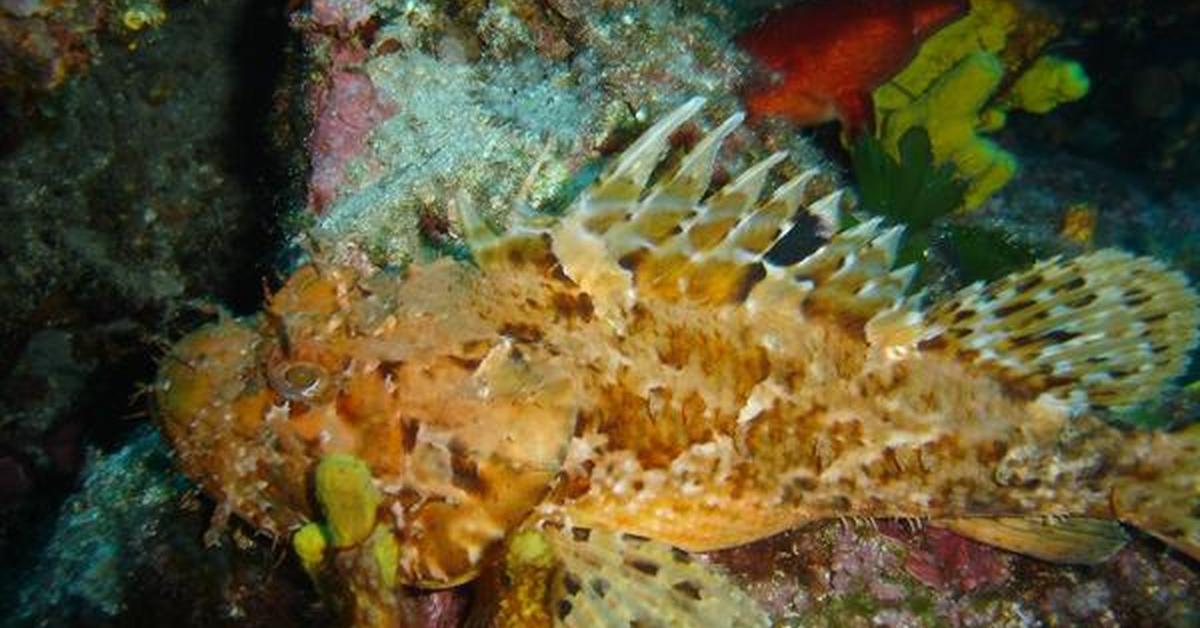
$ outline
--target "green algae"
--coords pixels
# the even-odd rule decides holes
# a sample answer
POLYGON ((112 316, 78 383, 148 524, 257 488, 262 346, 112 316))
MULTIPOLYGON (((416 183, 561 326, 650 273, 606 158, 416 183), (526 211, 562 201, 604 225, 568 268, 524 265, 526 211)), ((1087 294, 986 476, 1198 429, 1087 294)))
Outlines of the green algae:
POLYGON ((922 127, 914 127, 905 132, 899 143, 899 157, 895 158, 886 151, 879 139, 867 134, 862 135, 852 150, 853 171, 859 187, 860 201, 868 211, 908 225, 914 232, 927 231, 941 217, 951 214, 960 204, 966 189, 966 184, 957 178, 952 165, 935 163, 928 131, 922 127))
MULTIPOLYGON (((906 225, 906 231, 897 253, 897 266, 923 262, 934 240, 938 220, 949 215, 961 204, 967 185, 956 178, 952 165, 935 163, 928 133, 923 127, 913 127, 906 132, 899 143, 899 157, 894 157, 887 152, 880 140, 869 134, 864 134, 858 139, 851 152, 852 168, 858 187, 861 205, 868 213, 886 217, 892 222, 906 225)), ((923 267, 916 284, 925 284, 923 267)))
POLYGON ((1020 242, 1012 235, 1003 230, 976 226, 952 225, 944 227, 944 233, 956 265, 963 279, 969 282, 978 281, 990 281, 1026 267, 1033 263, 1039 256, 1034 249, 1020 242))
POLYGON ((899 142, 897 158, 888 153, 878 139, 868 134, 858 138, 850 154, 862 208, 869 213, 887 218, 889 222, 906 225, 906 232, 898 250, 896 265, 922 264, 914 286, 918 288, 931 282, 927 265, 923 264, 935 246, 944 248, 963 281, 992 280, 1031 264, 1038 256, 1034 250, 1003 230, 956 223, 956 211, 961 205, 968 185, 957 176, 951 163, 937 164, 927 131, 920 126, 907 130, 899 142))

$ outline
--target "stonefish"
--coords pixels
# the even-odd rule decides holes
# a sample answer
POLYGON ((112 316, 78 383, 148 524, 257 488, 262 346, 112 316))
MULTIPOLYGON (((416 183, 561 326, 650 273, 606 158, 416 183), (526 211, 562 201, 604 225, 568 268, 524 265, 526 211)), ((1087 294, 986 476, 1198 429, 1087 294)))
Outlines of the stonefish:
POLYGON ((500 625, 764 625, 770 620, 730 578, 692 553, 742 545, 821 518, 847 517, 932 519, 976 539, 1054 561, 1101 561, 1122 544, 1124 521, 1195 557, 1200 557, 1200 424, 1172 434, 1120 431, 1096 415, 1149 398, 1182 369, 1197 340, 1198 298, 1181 275, 1152 260, 1113 250, 1048 260, 989 284, 973 285, 926 309, 905 294, 914 269, 891 269, 903 228, 872 219, 829 234, 805 258, 787 264, 772 249, 800 224, 832 224, 842 195, 819 193, 811 171, 762 196, 770 169, 786 157, 775 153, 709 194, 717 149, 742 118, 736 114, 706 135, 670 168, 662 165, 673 134, 702 108, 694 98, 653 125, 555 224, 520 223, 497 235, 462 200, 456 203, 475 264, 444 260, 395 272, 333 265, 318 258, 297 271, 254 318, 220 320, 183 338, 163 363, 156 384, 157 414, 182 466, 218 503, 218 514, 239 516, 273 537, 289 538, 305 567, 355 625, 398 625, 410 611, 408 591, 479 581, 475 620, 500 625))

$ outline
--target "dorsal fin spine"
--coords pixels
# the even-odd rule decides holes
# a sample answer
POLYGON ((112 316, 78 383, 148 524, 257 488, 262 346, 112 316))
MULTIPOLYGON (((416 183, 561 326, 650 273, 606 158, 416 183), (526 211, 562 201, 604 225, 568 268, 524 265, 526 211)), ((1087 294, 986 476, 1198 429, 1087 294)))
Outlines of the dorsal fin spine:
POLYGON ((811 203, 807 209, 810 214, 818 218, 822 223, 831 227, 831 231, 828 235, 832 237, 837 231, 842 219, 841 207, 844 201, 845 189, 838 189, 811 203))
POLYGON ((606 179, 625 179, 639 188, 643 188, 668 147, 668 139, 674 132, 703 107, 705 100, 701 97, 695 97, 674 110, 654 125, 646 132, 628 149, 623 153, 611 174, 606 179))
POLYGON ((475 208, 472 202, 465 192, 460 190, 456 195, 454 203, 463 229, 463 237, 473 254, 477 255, 489 246, 496 242, 498 236, 487 223, 475 208))
POLYGON ((879 232, 879 226, 883 223, 883 218, 879 216, 875 216, 839 233, 839 238, 846 241, 864 242, 873 238, 879 232))
POLYGON ((905 230, 904 225, 896 225, 884 231, 884 232, 873 240, 872 245, 884 252, 886 261, 886 266, 890 268, 895 261, 899 243, 905 230))
POLYGON ((908 291, 908 289, 916 275, 919 268, 915 263, 906 265, 892 271, 888 276, 894 280, 897 284, 899 293, 902 295, 908 291))
POLYGON ((749 208, 756 204, 764 187, 767 175, 772 168, 787 157, 787 153, 780 151, 773 154, 751 166, 733 181, 711 196, 705 203, 705 208, 720 215, 727 214, 741 215, 749 208))
POLYGON ((694 245, 697 240, 698 230, 716 227, 723 231, 709 231, 709 237, 699 238, 701 249, 727 253, 733 250, 730 245, 736 238, 739 227, 753 216, 755 212, 748 212, 747 209, 754 206, 761 194, 767 174, 771 168, 787 157, 785 153, 775 153, 754 165, 732 182, 711 196, 701 207, 701 211, 692 224, 688 225, 681 237, 694 245))
POLYGON ((654 186, 643 204, 652 205, 666 201, 682 204, 694 205, 702 198, 710 182, 715 161, 721 145, 726 137, 741 124, 745 116, 739 112, 731 116, 699 142, 684 159, 678 171, 667 181, 654 186))
POLYGON ((795 224, 795 215, 810 184, 818 173, 815 169, 811 169, 785 182, 775 191, 768 200, 753 211, 746 214, 731 231, 727 239, 740 250, 755 253, 758 260, 763 260, 768 252, 791 231, 795 224))

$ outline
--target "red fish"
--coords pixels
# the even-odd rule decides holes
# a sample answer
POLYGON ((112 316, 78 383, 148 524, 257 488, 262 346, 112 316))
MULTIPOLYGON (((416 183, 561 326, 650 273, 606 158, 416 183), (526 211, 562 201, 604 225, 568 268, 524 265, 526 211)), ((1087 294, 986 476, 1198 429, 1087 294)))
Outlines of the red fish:
POLYGON ((966 0, 817 0, 788 8, 770 15, 760 24, 739 36, 738 44, 779 78, 778 82, 754 84, 745 99, 751 116, 782 116, 802 125, 815 125, 836 119, 841 121, 847 133, 852 135, 870 127, 872 118, 871 92, 902 69, 910 62, 925 39, 950 22, 962 16, 969 9, 966 0))

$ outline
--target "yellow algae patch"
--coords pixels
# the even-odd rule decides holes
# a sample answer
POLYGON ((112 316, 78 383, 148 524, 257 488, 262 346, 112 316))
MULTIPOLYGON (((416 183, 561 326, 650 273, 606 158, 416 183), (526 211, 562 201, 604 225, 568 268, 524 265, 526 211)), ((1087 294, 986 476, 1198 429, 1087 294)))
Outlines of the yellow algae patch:
POLYGON ((1012 107, 1035 113, 1046 113, 1062 103, 1077 100, 1086 95, 1090 88, 1090 80, 1083 68, 1077 62, 1048 54, 1037 59, 1032 66, 1021 75, 1005 97, 1005 103, 1012 107))
POLYGON ((332 543, 336 548, 344 548, 356 545, 366 539, 374 528, 376 520, 376 513, 382 497, 375 485, 369 468, 363 460, 349 454, 333 454, 323 458, 317 466, 316 475, 316 495, 326 519, 332 543))
POLYGON ((315 578, 317 571, 324 560, 325 552, 328 544, 325 532, 319 524, 310 522, 295 532, 292 539, 293 548, 300 560, 303 567, 311 576, 315 578))
POLYGON ((400 553, 399 545, 391 531, 381 529, 374 538, 371 549, 373 558, 382 578, 385 587, 390 588, 395 585, 400 553))

